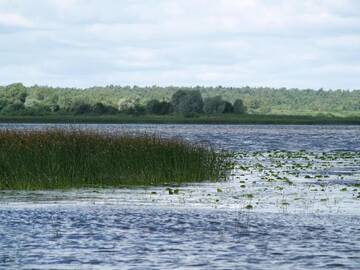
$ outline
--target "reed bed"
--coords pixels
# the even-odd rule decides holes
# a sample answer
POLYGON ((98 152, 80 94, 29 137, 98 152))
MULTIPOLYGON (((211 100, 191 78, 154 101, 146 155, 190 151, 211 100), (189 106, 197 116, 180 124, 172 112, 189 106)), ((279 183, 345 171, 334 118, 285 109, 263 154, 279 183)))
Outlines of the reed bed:
POLYGON ((217 152, 206 146, 192 144, 179 139, 165 139, 155 135, 134 135, 124 134, 120 135, 99 133, 94 131, 64 130, 21 131, 7 130, 0 130, 0 189, 21 189, 25 190, 44 189, 64 189, 68 188, 143 185, 158 185, 220 179, 231 163, 227 154, 217 152))

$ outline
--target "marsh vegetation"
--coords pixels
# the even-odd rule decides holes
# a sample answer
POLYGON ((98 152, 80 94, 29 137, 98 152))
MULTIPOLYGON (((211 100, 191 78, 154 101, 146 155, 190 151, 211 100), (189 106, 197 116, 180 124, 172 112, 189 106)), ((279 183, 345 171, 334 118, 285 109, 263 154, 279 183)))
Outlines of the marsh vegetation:
POLYGON ((136 135, 124 134, 120 135, 114 134, 107 134, 94 131, 78 130, 57 130, 52 129, 39 131, 25 131, 4 130, 0 131, 0 189, 52 189, 56 188, 95 187, 133 185, 154 185, 172 183, 179 183, 217 179, 223 176, 224 171, 230 162, 226 153, 217 152, 205 145, 198 145, 179 139, 166 139, 153 135, 140 134, 136 135))
MULTIPOLYGON (((40 161, 48 168, 50 163, 39 155, 34 158, 32 154, 42 152, 36 147, 46 141, 46 158, 51 157, 51 152, 62 165, 68 156, 70 164, 78 150, 73 145, 81 146, 81 154, 77 155, 76 163, 68 166, 69 170, 81 168, 80 158, 89 159, 85 154, 96 154, 96 161, 101 157, 101 150, 117 153, 113 155, 135 169, 128 170, 130 176, 141 171, 142 164, 146 164, 148 176, 157 171, 154 167, 163 164, 171 167, 168 154, 165 161, 163 144, 170 143, 172 139, 149 144, 149 135, 142 144, 134 138, 120 144, 137 151, 141 147, 151 149, 157 145, 161 151, 154 150, 152 156, 144 150, 123 157, 110 147, 97 147, 90 151, 91 139, 81 136, 89 130, 101 130, 105 137, 112 139, 114 135, 126 132, 133 134, 140 133, 161 134, 161 138, 173 138, 180 135, 193 143, 205 142, 215 147, 236 153, 232 158, 234 165, 227 175, 227 181, 205 181, 179 185, 178 181, 163 185, 129 186, 125 188, 100 188, 98 179, 87 188, 77 188, 66 190, 0 190, 0 232, 4 232, 0 242, 0 256, 5 267, 20 261, 38 268, 55 262, 64 267, 74 263, 93 269, 94 262, 102 269, 129 258, 131 262, 145 249, 151 248, 142 254, 145 263, 153 262, 154 255, 163 257, 167 264, 170 258, 178 258, 179 251, 198 250, 206 262, 210 257, 219 262, 219 269, 225 268, 224 259, 236 263, 227 268, 236 268, 240 262, 246 265, 249 256, 242 262, 237 255, 245 253, 258 260, 257 265, 265 269, 270 265, 288 263, 289 269, 309 265, 309 254, 313 254, 310 262, 316 269, 340 264, 346 268, 356 268, 359 239, 353 236, 358 235, 360 191, 360 132, 359 126, 294 126, 230 125, 79 125, 81 142, 65 140, 67 148, 54 147, 55 151, 50 151, 50 142, 65 141, 48 137, 47 128, 60 128, 71 133, 74 125, 48 125, 8 124, 0 125, 0 129, 11 129, 17 132, 2 132, 2 151, 1 162, 12 156, 10 171, 21 170, 17 172, 19 182, 12 182, 18 189, 22 186, 33 189, 37 179, 48 179, 43 174, 59 173, 59 186, 70 179, 63 176, 72 174, 53 171, 51 167, 40 174, 40 161), (281 255, 265 257, 259 250, 266 243, 268 253, 281 255), (22 181, 21 172, 26 178, 33 172, 32 184, 22 181), (293 255, 301 250, 299 256, 293 255)), ((179 150, 170 150, 178 156, 172 161, 184 165, 187 182, 200 172, 185 160, 193 150, 187 150, 184 155, 179 155, 179 150)), ((89 186, 81 181, 83 174, 79 170, 77 186, 89 186)), ((100 175, 99 167, 88 167, 93 174, 100 175)), ((102 173, 112 173, 112 165, 102 169, 102 173)), ((215 157, 199 158, 207 163, 215 157)), ((110 143, 95 133, 105 145, 110 143)), ((184 143, 191 148, 200 146, 184 143)), ((188 261, 188 256, 183 256, 183 260, 188 261)), ((109 158, 106 162, 117 162, 109 158)))

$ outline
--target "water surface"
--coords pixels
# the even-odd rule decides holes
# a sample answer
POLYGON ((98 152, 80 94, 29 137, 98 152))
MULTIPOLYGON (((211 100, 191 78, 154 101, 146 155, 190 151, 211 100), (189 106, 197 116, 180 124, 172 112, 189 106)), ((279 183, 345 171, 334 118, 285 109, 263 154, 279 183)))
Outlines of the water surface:
POLYGON ((165 137, 179 136, 187 140, 206 143, 218 149, 224 149, 237 152, 237 165, 225 182, 191 184, 171 188, 180 190, 179 195, 171 195, 165 187, 109 189, 88 189, 64 191, 38 191, 34 192, 4 191, 0 192, 0 269, 311 269, 360 269, 360 187, 360 126, 283 126, 261 125, 134 125, 22 125, 9 125, 0 125, 0 128, 28 129, 61 128, 90 128, 114 133, 127 132, 134 133, 141 132, 156 133, 165 137))

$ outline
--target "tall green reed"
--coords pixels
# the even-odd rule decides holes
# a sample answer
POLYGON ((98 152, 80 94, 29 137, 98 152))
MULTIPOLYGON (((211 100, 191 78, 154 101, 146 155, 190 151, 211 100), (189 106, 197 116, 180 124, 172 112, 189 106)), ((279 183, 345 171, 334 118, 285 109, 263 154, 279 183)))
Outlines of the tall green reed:
POLYGON ((171 183, 181 183, 208 180, 215 180, 221 178, 230 164, 227 154, 217 152, 205 146, 192 144, 179 139, 165 139, 155 135, 147 135, 111 134, 92 131, 70 130, 27 131, 0 130, 0 189, 60 189, 67 188, 140 185, 157 185, 171 183))

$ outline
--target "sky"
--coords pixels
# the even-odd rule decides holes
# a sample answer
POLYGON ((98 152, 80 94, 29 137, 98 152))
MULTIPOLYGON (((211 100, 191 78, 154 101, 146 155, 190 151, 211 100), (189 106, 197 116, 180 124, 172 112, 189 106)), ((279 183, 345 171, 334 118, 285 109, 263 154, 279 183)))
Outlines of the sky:
POLYGON ((113 85, 166 86, 170 85, 185 86, 257 86, 324 89, 360 89, 360 1, 354 0, 127 0, 0 0, 0 86, 20 81, 27 85, 40 85, 81 87, 113 85))

